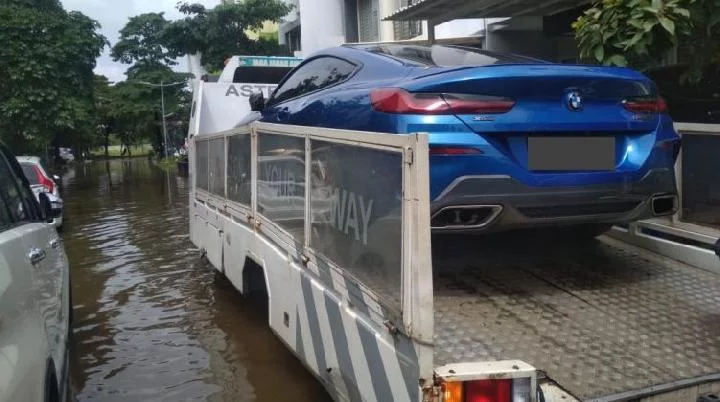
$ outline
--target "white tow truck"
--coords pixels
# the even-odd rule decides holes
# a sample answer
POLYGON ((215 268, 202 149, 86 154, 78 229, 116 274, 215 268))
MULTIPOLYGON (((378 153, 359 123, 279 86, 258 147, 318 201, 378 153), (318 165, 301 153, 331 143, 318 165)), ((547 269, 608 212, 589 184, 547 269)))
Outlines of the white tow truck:
MULTIPOLYGON (((713 401, 711 394, 720 392, 720 261, 711 249, 718 236, 694 233, 667 222, 639 222, 588 243, 562 245, 503 236, 484 238, 430 237, 428 145, 426 134, 398 135, 259 123, 235 126, 241 115, 223 105, 230 90, 210 90, 205 82, 197 94, 189 137, 190 173, 190 239, 242 294, 260 293, 268 296, 268 326, 338 401, 488 402, 553 401, 713 401)), ((230 76, 231 65, 222 76, 230 76)))

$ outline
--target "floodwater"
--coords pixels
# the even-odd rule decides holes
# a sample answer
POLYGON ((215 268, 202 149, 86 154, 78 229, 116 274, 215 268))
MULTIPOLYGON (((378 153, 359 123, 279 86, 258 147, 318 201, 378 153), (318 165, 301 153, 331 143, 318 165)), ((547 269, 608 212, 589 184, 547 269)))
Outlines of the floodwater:
POLYGON ((75 400, 126 401, 177 401, 184 400, 233 401, 330 401, 321 385, 269 330, 262 303, 244 298, 221 275, 216 275, 188 239, 187 179, 177 175, 175 169, 165 172, 144 158, 80 163, 69 169, 62 178, 66 215, 64 238, 71 265, 74 312, 74 330, 71 354, 71 391, 75 400))

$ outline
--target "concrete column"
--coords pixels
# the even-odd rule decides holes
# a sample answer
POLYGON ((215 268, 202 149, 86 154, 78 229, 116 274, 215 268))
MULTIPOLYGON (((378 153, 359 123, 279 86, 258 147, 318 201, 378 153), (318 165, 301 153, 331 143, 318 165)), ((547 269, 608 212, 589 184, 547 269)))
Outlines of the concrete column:
POLYGON ((399 2, 396 0, 379 0, 379 40, 382 42, 395 40, 394 33, 394 26, 392 21, 382 21, 382 19, 390 15, 399 8, 399 2))
POLYGON ((428 36, 427 34, 429 44, 434 44, 436 40, 435 34, 435 30, 436 22, 432 20, 428 20, 427 22, 428 36))
POLYGON ((344 27, 343 22, 344 18, 342 0, 299 0, 301 27, 301 47, 302 55, 305 59, 314 53, 325 48, 337 46, 345 42, 344 27))

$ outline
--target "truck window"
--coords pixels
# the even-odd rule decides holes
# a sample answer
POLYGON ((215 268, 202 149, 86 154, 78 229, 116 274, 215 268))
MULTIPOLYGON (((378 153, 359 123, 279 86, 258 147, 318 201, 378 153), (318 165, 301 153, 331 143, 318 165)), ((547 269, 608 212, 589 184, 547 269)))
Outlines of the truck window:
POLYGON ((251 83, 276 84, 280 82, 288 72, 292 71, 292 67, 272 67, 250 66, 240 66, 235 69, 233 80, 234 83, 251 83))

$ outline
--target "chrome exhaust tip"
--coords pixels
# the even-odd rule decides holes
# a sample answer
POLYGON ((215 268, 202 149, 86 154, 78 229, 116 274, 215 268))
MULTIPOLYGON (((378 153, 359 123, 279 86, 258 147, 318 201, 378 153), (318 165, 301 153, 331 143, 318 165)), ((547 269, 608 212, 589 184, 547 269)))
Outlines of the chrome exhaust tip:
POLYGON ((656 216, 663 216, 670 215, 674 214, 677 210, 678 206, 678 199, 677 195, 673 194, 671 195, 664 195, 656 196, 652 197, 651 202, 652 215, 656 216))
POLYGON ((485 227, 497 219, 503 208, 501 205, 465 205, 461 206, 448 206, 440 209, 431 216, 431 229, 477 229, 485 227))

